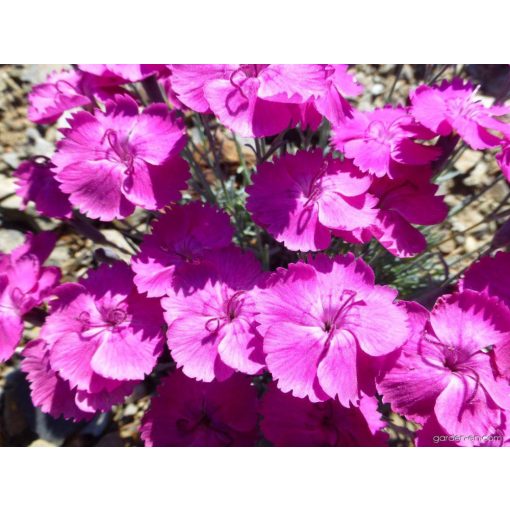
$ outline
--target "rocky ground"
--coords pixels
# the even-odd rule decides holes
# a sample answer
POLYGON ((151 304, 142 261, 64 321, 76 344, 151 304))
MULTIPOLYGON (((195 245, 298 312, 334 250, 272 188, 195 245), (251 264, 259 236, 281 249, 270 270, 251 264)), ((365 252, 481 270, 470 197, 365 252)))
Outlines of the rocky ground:
MULTIPOLYGON (((85 272, 92 262, 106 257, 128 259, 134 251, 134 244, 118 232, 128 229, 144 220, 135 216, 127 222, 106 223, 91 233, 86 224, 60 225, 50 219, 38 216, 33 209, 20 210, 21 201, 14 193, 14 183, 10 173, 24 159, 37 155, 51 156, 58 134, 58 126, 36 126, 28 121, 26 96, 33 84, 42 81, 48 72, 63 65, 2 65, 0 69, 0 252, 7 252, 23 242, 23 232, 61 228, 61 237, 48 262, 62 268, 64 279, 76 278, 85 272)), ((431 234, 433 240, 428 254, 415 265, 421 272, 444 267, 443 281, 434 273, 435 282, 443 283, 451 280, 490 246, 496 232, 510 215, 508 183, 502 177, 492 154, 476 152, 462 146, 438 181, 451 210, 449 219, 431 234)), ((13 360, 0 366, 0 445, 61 446, 118 446, 139 444, 137 430, 141 417, 149 402, 151 381, 139 387, 125 405, 117 406, 112 412, 101 415, 90 424, 80 425, 52 419, 32 407, 25 379, 17 368, 19 360, 16 355, 13 360)), ((503 101, 508 95, 507 85, 510 81, 508 66, 403 66, 391 65, 360 65, 355 68, 358 80, 366 89, 357 102, 358 108, 367 109, 390 102, 405 103, 410 89, 420 82, 432 80, 439 74, 445 77, 461 72, 481 84, 481 94, 503 101)), ((409 434, 409 426, 393 416, 392 436, 395 441, 404 443, 409 434)), ((239 166, 239 158, 233 142, 226 140, 223 146, 224 165, 239 166)), ((26 340, 37 337, 38 325, 27 324, 26 340)), ((244 155, 248 166, 254 163, 253 155, 248 149, 244 155)))

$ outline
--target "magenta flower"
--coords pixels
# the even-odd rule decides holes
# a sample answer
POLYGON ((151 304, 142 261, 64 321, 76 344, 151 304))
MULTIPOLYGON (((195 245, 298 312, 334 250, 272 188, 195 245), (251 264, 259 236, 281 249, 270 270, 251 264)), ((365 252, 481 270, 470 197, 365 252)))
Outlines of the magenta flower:
POLYGON ((52 303, 51 311, 41 331, 41 336, 49 345, 51 367, 73 387, 95 395, 119 381, 139 381, 152 371, 163 348, 164 338, 162 331, 163 319, 159 302, 137 294, 133 281, 133 274, 126 264, 118 262, 111 266, 104 265, 88 273, 88 277, 77 283, 66 283, 55 290, 58 299, 52 303))
POLYGON ((249 374, 257 374, 264 366, 264 359, 262 351, 262 341, 255 328, 256 309, 254 300, 250 290, 260 281, 261 273, 260 264, 252 253, 242 251, 235 246, 211 253, 213 270, 209 279, 202 288, 189 295, 174 291, 161 301, 165 312, 165 319, 168 325, 168 344, 173 358, 187 376, 206 382, 226 379, 236 370, 249 374))
POLYGON ((447 217, 448 209, 443 196, 436 195, 439 186, 432 183, 433 171, 428 167, 411 167, 400 165, 394 165, 392 178, 385 176, 381 178, 376 178, 368 191, 379 200, 377 206, 378 211, 376 219, 371 226, 351 232, 333 231, 334 234, 350 242, 369 242, 373 235, 389 252, 398 257, 412 257, 426 249, 426 237, 411 224, 422 225, 433 225, 441 223, 447 217))
POLYGON ((430 315, 422 307, 415 315, 415 322, 421 322, 421 332, 414 334, 404 346, 395 366, 387 373, 378 388, 385 402, 389 402, 394 410, 419 423, 423 423, 433 415, 448 434, 466 435, 491 433, 500 425, 502 417, 502 409, 510 409, 510 387, 507 381, 501 378, 494 369, 492 352, 487 352, 491 345, 497 345, 510 339, 510 312, 499 300, 468 290, 461 293, 444 296, 438 300, 430 315))
POLYGON ((192 281, 196 282, 199 287, 201 283, 200 278, 203 272, 197 270, 199 265, 209 264, 209 253, 214 250, 228 246, 231 242, 233 234, 233 229, 227 214, 211 206, 195 202, 184 205, 177 205, 168 210, 156 221, 152 225, 152 233, 144 238, 140 247, 140 253, 132 261, 132 268, 135 273, 135 283, 140 292, 147 292, 148 297, 159 297, 165 295, 171 288, 189 290, 192 281))
POLYGON ((394 302, 397 292, 389 287, 374 284, 374 274, 367 264, 350 254, 330 260, 324 255, 319 255, 308 263, 299 262, 276 272, 267 284, 266 288, 255 294, 260 334, 264 337, 263 346, 268 369, 277 381, 278 387, 283 392, 290 392, 297 397, 309 397, 312 402, 338 397, 341 404, 347 408, 351 402, 357 406, 361 388, 370 371, 364 365, 373 362, 397 349, 406 341, 409 332, 406 311, 394 302))
POLYGON ((377 400, 373 397, 362 397, 359 408, 346 408, 342 406, 335 400, 329 400, 325 402, 313 403, 306 399, 295 398, 278 390, 275 384, 271 383, 261 402, 261 411, 262 417, 261 428, 265 438, 276 446, 284 447, 325 446, 341 447, 350 446, 387 446, 387 435, 381 430, 386 424, 377 410, 377 400))
POLYGON ((55 168, 49 159, 42 157, 38 157, 31 160, 22 162, 14 172, 17 186, 16 194, 22 198, 25 206, 30 201, 34 202, 36 210, 41 214, 52 217, 63 218, 70 218, 72 213, 71 205, 67 196, 60 190, 54 174, 51 169, 55 168))
POLYGON ((323 65, 286 65, 276 64, 268 65, 245 64, 241 65, 172 65, 172 89, 177 93, 180 100, 190 108, 203 113, 213 112, 224 125, 241 136, 258 137, 274 135, 290 127, 295 126, 301 115, 299 106, 318 96, 326 90, 326 72, 323 65))
POLYGON ((392 169, 394 162, 410 165, 424 165, 434 160, 441 155, 441 150, 436 147, 419 144, 416 139, 432 139, 435 135, 414 121, 406 108, 388 106, 368 112, 355 111, 341 123, 334 126, 332 142, 336 149, 344 153, 346 158, 353 159, 354 164, 363 171, 381 177, 385 175, 392 177, 392 169))
POLYGON ((439 85, 434 86, 422 85, 410 94, 412 105, 411 112, 415 119, 438 135, 446 136, 456 132, 472 149, 479 150, 493 147, 500 144, 500 139, 487 130, 503 130, 505 125, 495 117, 509 113, 510 109, 503 106, 484 106, 482 102, 476 99, 477 89, 469 82, 464 83, 459 77, 449 82, 445 80, 439 85))
POLYGON ((55 267, 41 267, 54 247, 56 240, 54 234, 45 232, 37 235, 28 234, 24 244, 8 254, 0 254, 0 362, 7 360, 14 352, 22 337, 23 331, 23 315, 42 303, 51 293, 60 278, 60 270, 55 267))
POLYGON ((262 163, 253 178, 253 185, 247 188, 248 198, 247 209, 252 215, 253 220, 260 225, 291 250, 322 250, 328 248, 331 240, 330 229, 350 230, 370 226, 375 220, 376 212, 373 208, 376 203, 375 199, 366 193, 371 183, 370 177, 362 175, 352 163, 333 159, 331 155, 323 156, 319 149, 310 152, 300 151, 295 155, 285 155, 271 163, 262 163))
POLYGON ((62 130, 66 138, 58 143, 58 152, 51 158, 56 167, 54 171, 61 190, 69 195, 70 202, 90 217, 106 221, 129 216, 137 206, 152 210, 158 209, 180 198, 180 191, 185 189, 189 173, 187 163, 177 155, 185 144, 184 128, 164 104, 152 104, 139 114, 136 102, 128 97, 116 97, 116 102, 107 102, 106 113, 96 109, 94 114, 83 111, 73 115, 69 122, 71 128, 62 130))
POLYGON ((149 409, 144 416, 141 429, 141 436, 146 446, 254 446, 257 436, 257 400, 255 388, 250 383, 249 378, 240 374, 236 374, 228 380, 223 382, 214 381, 210 383, 198 382, 183 375, 179 370, 164 378, 158 389, 159 395, 153 398, 149 409))

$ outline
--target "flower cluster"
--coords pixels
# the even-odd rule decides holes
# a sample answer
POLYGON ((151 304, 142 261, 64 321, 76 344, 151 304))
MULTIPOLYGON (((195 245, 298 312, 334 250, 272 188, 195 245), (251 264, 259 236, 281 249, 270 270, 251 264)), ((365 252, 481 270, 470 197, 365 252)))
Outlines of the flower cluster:
POLYGON ((502 105, 485 105, 477 100, 474 86, 459 79, 415 88, 407 105, 358 110, 345 99, 363 91, 345 65, 122 65, 96 64, 52 74, 30 94, 29 119, 46 124, 64 116, 67 125, 52 157, 24 161, 15 172, 18 195, 43 215, 60 219, 69 229, 77 217, 93 228, 104 222, 132 226, 123 220, 144 210, 149 230, 128 234, 136 247, 129 262, 105 262, 78 279, 72 275, 59 285, 59 269, 41 266, 55 244, 51 233, 29 236, 25 245, 0 258, 0 362, 10 358, 22 337, 24 316, 36 306, 47 315, 37 339, 26 343, 21 364, 30 384, 33 403, 52 416, 85 421, 121 402, 150 374, 159 383, 141 425, 141 438, 147 446, 246 446, 269 442, 277 446, 387 446, 388 408, 417 424, 416 445, 430 445, 436 436, 455 436, 451 446, 501 446, 510 438, 506 425, 510 404, 510 255, 501 252, 478 260, 456 286, 438 298, 431 312, 416 302, 399 299, 399 293, 360 256, 375 238, 391 257, 411 258, 427 249, 427 238, 420 227, 441 224, 449 210, 435 180, 459 138, 475 150, 500 147, 497 158, 505 176, 510 174, 510 130, 502 119, 510 110, 502 105), (239 147, 238 137, 255 138, 256 168, 230 178, 218 159, 218 138, 224 128, 239 147), (327 119, 332 133, 324 145, 308 142, 327 119), (284 134, 298 131, 303 137, 299 149, 286 142, 284 134), (469 440, 467 436, 498 436, 500 441, 469 440))

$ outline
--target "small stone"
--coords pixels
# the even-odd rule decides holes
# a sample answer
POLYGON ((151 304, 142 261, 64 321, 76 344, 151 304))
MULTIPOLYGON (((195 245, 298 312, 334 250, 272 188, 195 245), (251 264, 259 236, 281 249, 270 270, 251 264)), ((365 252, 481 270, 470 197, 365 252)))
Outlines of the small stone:
POLYGON ((383 84, 381 83, 376 83, 371 87, 370 91, 372 95, 377 96, 383 93, 385 88, 383 84))
POLYGON ((55 445, 50 442, 40 438, 38 438, 29 445, 29 447, 54 447, 57 445, 55 445))
POLYGON ((136 405, 137 404, 131 403, 127 405, 124 410, 124 416, 128 416, 127 417, 136 415, 138 409, 136 405))

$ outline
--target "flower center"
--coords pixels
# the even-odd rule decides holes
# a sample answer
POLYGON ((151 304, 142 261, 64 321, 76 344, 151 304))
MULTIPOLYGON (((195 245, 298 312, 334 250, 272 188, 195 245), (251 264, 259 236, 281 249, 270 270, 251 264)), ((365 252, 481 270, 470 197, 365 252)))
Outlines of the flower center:
POLYGON ((340 296, 340 301, 336 306, 325 311, 322 328, 327 335, 325 343, 325 348, 327 349, 335 333, 340 330, 350 331, 350 329, 358 316, 355 309, 364 302, 361 300, 356 300, 356 292, 352 290, 344 290, 340 296))
POLYGON ((472 119, 476 117, 480 113, 483 108, 483 106, 480 101, 475 100, 475 96, 477 92, 479 87, 477 87, 469 96, 465 97, 451 98, 446 101, 447 108, 452 117, 462 117, 472 119))
POLYGON ((107 154, 107 158, 112 161, 121 163, 126 166, 126 170, 130 173, 132 170, 135 154, 133 148, 130 144, 127 136, 120 136, 114 129, 107 129, 103 136, 103 141, 106 140, 109 147, 107 154))

